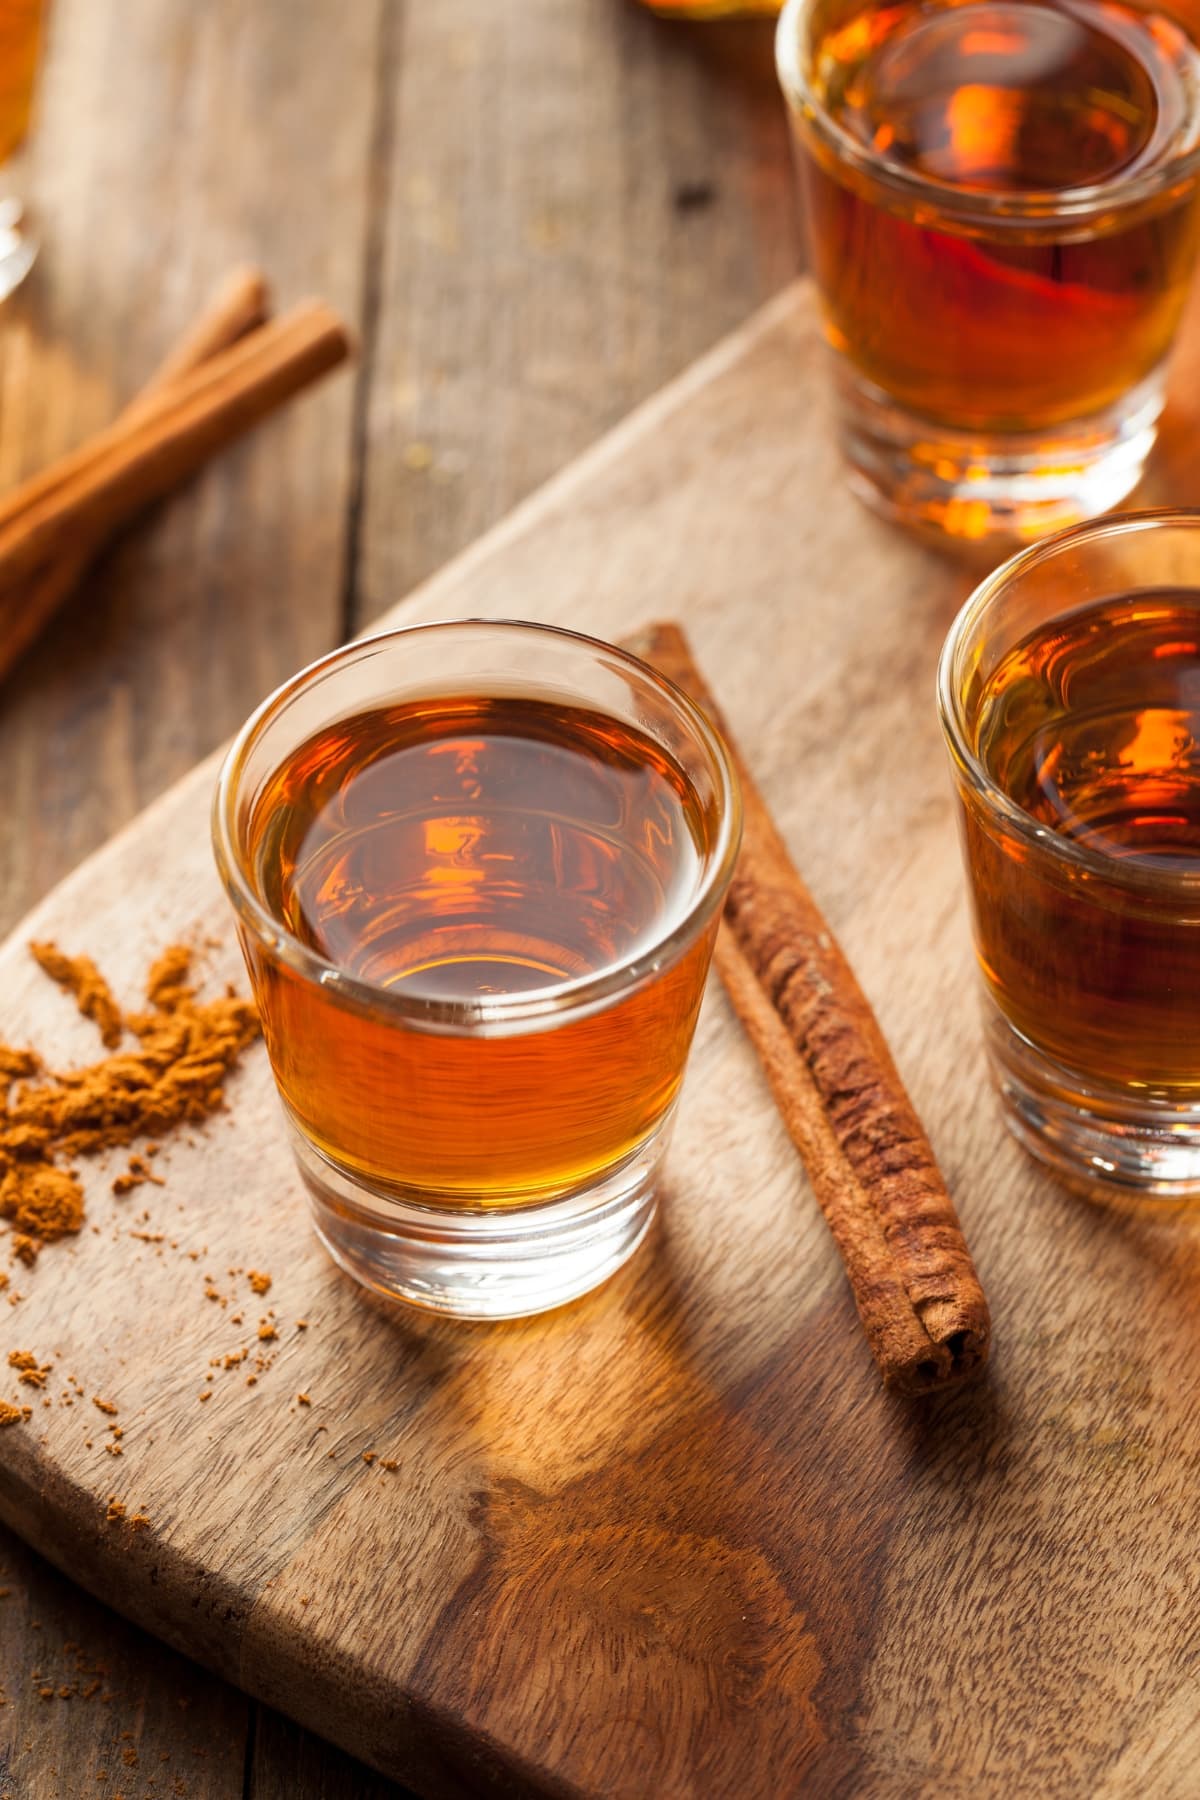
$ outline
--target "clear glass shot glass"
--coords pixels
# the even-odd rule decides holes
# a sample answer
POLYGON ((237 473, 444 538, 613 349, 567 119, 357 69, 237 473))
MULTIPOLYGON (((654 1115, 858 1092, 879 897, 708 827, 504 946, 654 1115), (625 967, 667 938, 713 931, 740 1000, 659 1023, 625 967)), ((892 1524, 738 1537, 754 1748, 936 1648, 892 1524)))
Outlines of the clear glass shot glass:
POLYGON ((1141 477, 1164 402, 1166 361, 1179 324, 1200 241, 1200 53, 1185 27, 1163 13, 1113 0, 905 0, 883 8, 869 0, 788 0, 777 30, 777 64, 791 119, 810 259, 835 360, 841 441, 854 488, 891 518, 965 540, 1030 540, 1117 506, 1141 477))
POLYGON ((320 1236, 337 1262, 371 1288, 430 1309, 467 1318, 516 1317, 567 1302, 607 1278, 640 1244, 655 1212, 656 1186, 742 828, 737 782, 722 742, 688 698, 639 660, 602 642, 535 624, 465 621, 410 628, 349 645, 303 671, 262 704, 233 743, 219 779, 214 806, 215 856, 234 908, 274 1074, 320 1236))
POLYGON ((954 770, 978 958, 985 983, 985 1038, 1010 1125, 1027 1147, 1066 1174, 1163 1195, 1200 1194, 1200 511, 1133 514, 1072 529, 1012 558, 978 587, 950 628, 937 677, 940 715, 954 770))
POLYGON ((19 196, 6 190, 6 166, 25 138, 30 122, 44 24, 45 0, 0 0, 0 301, 9 295, 25 277, 36 258, 37 246, 19 196))

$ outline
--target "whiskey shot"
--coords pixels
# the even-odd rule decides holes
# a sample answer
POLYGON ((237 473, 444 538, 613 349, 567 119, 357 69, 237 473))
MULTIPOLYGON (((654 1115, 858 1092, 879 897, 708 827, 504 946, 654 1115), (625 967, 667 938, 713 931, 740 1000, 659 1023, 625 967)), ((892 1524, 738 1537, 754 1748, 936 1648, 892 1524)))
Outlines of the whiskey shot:
POLYGON ((963 843, 985 999, 987 1045, 1011 1126, 1029 1149, 1068 1174, 1165 1195, 1200 1192, 1200 511, 1122 517, 1075 529, 1015 557, 981 585, 952 626, 939 667, 939 704, 960 802, 963 843))
POLYGON ((1032 539, 1113 508, 1134 488, 1150 454, 1164 400, 1167 358, 1180 321, 1200 239, 1200 54, 1184 26, 1164 14, 1108 0, 938 0, 868 7, 859 0, 789 0, 778 26, 778 66, 790 113, 813 271, 835 360, 842 446, 856 490, 884 514, 965 540, 1032 539))
POLYGON ((275 1077, 322 1239, 338 1261, 366 1284, 430 1309, 471 1317, 521 1316, 571 1299, 607 1277, 643 1240, 741 831, 737 785, 722 743, 692 703, 637 659, 591 639, 528 624, 467 622, 421 627, 363 641, 316 663, 269 699, 238 736, 221 776, 214 818, 218 861, 235 909, 275 1077))

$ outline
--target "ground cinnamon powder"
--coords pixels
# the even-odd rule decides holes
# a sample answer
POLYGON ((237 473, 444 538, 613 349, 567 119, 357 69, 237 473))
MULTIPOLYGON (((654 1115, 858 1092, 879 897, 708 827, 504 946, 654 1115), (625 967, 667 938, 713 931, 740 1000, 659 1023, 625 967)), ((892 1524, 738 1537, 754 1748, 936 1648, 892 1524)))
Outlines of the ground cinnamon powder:
POLYGON ((78 1180, 71 1172, 34 1160, 10 1168, 0 1183, 0 1216, 12 1221, 14 1232, 41 1243, 79 1231, 84 1217, 83 1193, 78 1180))
POLYGON ((124 1013, 91 958, 65 956, 55 944, 39 943, 30 947, 41 968, 73 997, 84 1016, 94 1022, 110 1054, 85 1068, 49 1071, 32 1051, 0 1044, 0 1217, 11 1222, 14 1252, 31 1262, 44 1243, 79 1232, 86 1214, 82 1186, 67 1162, 142 1138, 156 1138, 181 1123, 199 1121, 222 1105, 224 1079, 259 1028, 253 1004, 230 993, 200 1002, 190 981, 193 953, 188 945, 172 945, 154 962, 146 982, 146 1009, 124 1013))
POLYGON ((30 943, 31 953, 48 975, 75 997, 79 1010, 96 1024, 103 1044, 110 1049, 116 1047, 123 1035, 124 1023, 121 1012, 107 984, 89 957, 66 957, 53 942, 30 943))

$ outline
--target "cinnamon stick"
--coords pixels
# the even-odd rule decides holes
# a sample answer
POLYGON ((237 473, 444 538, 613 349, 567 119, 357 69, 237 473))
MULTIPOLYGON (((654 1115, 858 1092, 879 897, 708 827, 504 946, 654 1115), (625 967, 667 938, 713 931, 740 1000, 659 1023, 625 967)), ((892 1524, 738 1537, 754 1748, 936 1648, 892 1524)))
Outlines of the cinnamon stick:
POLYGON ((301 388, 345 359, 350 349, 347 331, 331 308, 314 300, 259 328, 175 382, 168 391, 148 398, 131 424, 120 420, 96 437, 92 461, 0 530, 0 594, 28 578, 65 549, 77 550, 115 530, 148 503, 163 496, 211 456, 301 388))
POLYGON ((270 291, 264 274, 254 266, 233 270, 226 278, 208 306, 182 335, 120 417, 127 422, 141 411, 150 397, 169 388, 180 379, 264 323, 270 316, 270 291))
POLYGON ((145 409, 147 401, 261 324, 269 312, 269 298, 264 277, 255 269, 241 269, 230 275, 210 304, 169 353, 112 427, 56 460, 49 466, 0 497, 0 530, 7 527, 94 464, 107 442, 145 409))
POLYGON ((912 1396, 944 1387, 983 1368, 991 1340, 988 1308, 950 1196, 870 1005, 792 860, 677 626, 658 623, 630 645, 696 701, 723 735, 740 777, 745 814, 743 843, 713 961, 762 1062, 774 1096, 841 1254, 865 1332, 887 1386, 912 1396))
MULTIPOLYGON (((167 355, 147 383, 119 417, 126 423, 144 409, 147 400, 253 329, 269 315, 269 294, 264 277, 255 269, 241 269, 229 276, 211 303, 167 355)), ((0 679, 34 641, 80 580, 95 549, 69 552, 52 562, 34 581, 8 619, 0 621, 0 679)), ((96 460, 95 440, 55 462, 49 469, 23 483, 0 500, 0 527, 18 518, 96 460)))

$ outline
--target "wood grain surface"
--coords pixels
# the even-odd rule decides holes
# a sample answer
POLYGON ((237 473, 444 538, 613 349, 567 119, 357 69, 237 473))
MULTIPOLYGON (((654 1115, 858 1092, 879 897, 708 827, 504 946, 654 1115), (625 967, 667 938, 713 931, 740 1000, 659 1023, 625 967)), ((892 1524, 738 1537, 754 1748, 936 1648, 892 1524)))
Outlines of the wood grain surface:
MULTIPOLYGON (((628 0, 298 0, 287 8, 166 0, 54 0, 38 127, 24 166, 44 237, 41 263, 23 293, 0 314, 0 484, 38 466, 115 412, 231 263, 250 257, 267 266, 282 304, 316 291, 335 301, 364 338, 360 373, 280 419, 164 507, 92 576, 73 607, 0 695, 0 930, 7 929, 67 870, 234 728, 256 696, 425 575, 784 282, 798 258, 786 140, 772 72, 769 27, 664 27, 628 0)), ((0 1791, 25 1800, 72 1800, 99 1765, 95 1711, 48 1706, 13 1675, 35 1668, 40 1624, 114 1670, 112 1708, 140 1747, 138 1767, 120 1764, 117 1792, 149 1800, 164 1769, 196 1800, 371 1800, 389 1785, 161 1648, 67 1585, 13 1535, 0 1531, 0 1674, 9 1682, 0 1720, 0 1791), (219 1735, 234 1747, 220 1758, 193 1755, 219 1735)))
MULTIPOLYGON (((86 1420, 54 1404, 6 1435, 0 1511, 29 1541, 110 1604, 420 1791, 616 1794, 1189 1794, 1194 1774, 1189 1675, 1200 1589, 1191 1548, 1197 1527, 1195 1217, 1110 1209, 1067 1192, 1037 1170, 1005 1135, 983 1073, 947 778, 930 696, 937 647, 970 577, 863 514, 839 481, 811 297, 797 289, 400 608, 402 620, 511 611, 617 636, 662 611, 682 615, 798 860, 864 981, 948 1176, 994 1308, 996 1365, 984 1386, 916 1409, 882 1394, 829 1242, 754 1060, 716 991, 705 1004, 655 1241, 605 1289, 561 1313, 505 1327, 455 1327, 365 1299, 312 1243, 261 1053, 248 1057, 223 1120, 170 1149, 144 1228, 168 1234, 160 1246, 129 1237, 142 1203, 111 1200, 101 1169, 89 1181, 95 1234, 45 1252, 4 1332, 120 1404, 124 1456, 85 1447, 86 1420), (271 1270, 279 1353, 254 1388, 222 1370, 202 1403, 211 1358, 243 1343, 251 1298, 228 1269, 271 1270), (138 1535, 103 1520, 114 1490, 152 1519, 138 1535), (228 1305, 204 1299, 209 1274, 228 1305)), ((205 838, 210 764, 63 885, 0 955, 8 1024, 63 1059, 88 1053, 88 1031, 27 960, 22 940, 35 932, 98 953, 131 995, 151 951, 184 929, 220 936, 209 978, 238 972, 205 838)), ((1200 332, 1192 329, 1152 498, 1184 497, 1196 487, 1200 332)))

